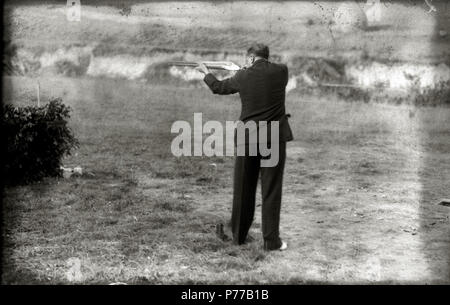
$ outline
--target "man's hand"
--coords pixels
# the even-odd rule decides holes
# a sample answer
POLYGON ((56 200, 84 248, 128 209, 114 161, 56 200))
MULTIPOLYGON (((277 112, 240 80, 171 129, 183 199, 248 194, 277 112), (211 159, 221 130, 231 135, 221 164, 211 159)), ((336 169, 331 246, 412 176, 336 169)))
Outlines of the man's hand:
POLYGON ((196 66, 196 70, 197 70, 205 74, 205 75, 211 72, 209 70, 204 63, 200 62, 199 61, 197 68, 196 66))

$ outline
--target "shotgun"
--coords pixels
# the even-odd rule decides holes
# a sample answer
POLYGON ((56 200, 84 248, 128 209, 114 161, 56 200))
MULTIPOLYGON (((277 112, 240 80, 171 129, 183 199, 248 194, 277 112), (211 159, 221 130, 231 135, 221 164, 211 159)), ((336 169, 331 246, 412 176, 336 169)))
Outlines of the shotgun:
MULTIPOLYGON (((237 71, 242 68, 232 62, 228 61, 202 61, 203 65, 204 63, 208 69, 224 70, 231 71, 237 71)), ((356 88, 361 88, 361 86, 353 84, 328 83, 324 83, 318 82, 312 79, 304 73, 302 75, 303 79, 309 87, 315 87, 319 86, 324 87, 335 87, 356 88)), ((198 62, 178 61, 174 61, 172 62, 168 62, 167 65, 172 66, 179 66, 190 67, 194 68, 198 66, 198 62)))
MULTIPOLYGON (((229 61, 204 61, 201 63, 205 64, 208 69, 224 70, 231 71, 237 71, 241 69, 241 67, 240 67, 234 63, 229 61)), ((173 61, 175 62, 168 62, 167 64, 171 66, 177 66, 194 67, 194 68, 198 66, 198 62, 177 61, 173 61)))

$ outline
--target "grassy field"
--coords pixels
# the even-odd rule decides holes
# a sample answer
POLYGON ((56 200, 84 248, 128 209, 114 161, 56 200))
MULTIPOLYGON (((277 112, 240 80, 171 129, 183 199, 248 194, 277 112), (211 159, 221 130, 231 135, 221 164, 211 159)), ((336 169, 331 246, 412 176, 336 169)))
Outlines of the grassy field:
POLYGON ((58 283, 105 284, 114 282, 167 284, 208 283, 248 284, 263 283, 450 283, 450 208, 438 204, 441 198, 450 198, 450 110, 448 106, 416 107, 407 102, 399 106, 381 94, 377 104, 367 103, 363 93, 355 90, 343 95, 332 91, 303 89, 301 84, 287 95, 287 106, 295 139, 288 146, 281 219, 281 235, 289 244, 289 251, 267 253, 262 250, 260 205, 250 234, 256 239, 240 248, 215 237, 215 224, 228 221, 231 213, 233 157, 208 157, 175 158, 170 151, 172 123, 177 120, 193 121, 193 112, 203 112, 203 120, 236 120, 240 108, 238 96, 213 96, 201 82, 190 83, 150 69, 150 77, 134 78, 125 76, 139 73, 141 59, 154 60, 155 64, 174 55, 186 60, 205 59, 237 60, 252 41, 267 42, 276 59, 290 64, 291 75, 296 70, 293 61, 313 57, 319 60, 342 59, 351 64, 378 62, 391 66, 399 62, 432 64, 450 63, 450 36, 438 34, 449 29, 449 1, 432 1, 438 10, 430 14, 423 1, 384 1, 380 26, 346 33, 330 32, 330 21, 338 4, 330 1, 300 2, 158 2, 102 0, 83 5, 81 23, 67 22, 62 2, 8 1, 5 6, 5 38, 21 57, 3 80, 3 101, 17 105, 36 104, 36 83, 40 81, 42 102, 57 96, 73 108, 70 124, 81 146, 63 161, 66 167, 82 166, 85 174, 67 179, 53 178, 35 184, 5 189, 3 233, 2 283, 53 284, 58 283), (88 68, 104 70, 104 74, 87 74, 88 68))
MULTIPOLYGON (((6 189, 3 208, 5 218, 2 283, 110 283, 114 282, 171 284, 188 283, 436 283, 449 282, 450 208, 437 205, 439 198, 448 197, 450 174, 450 109, 345 102, 335 97, 301 95, 297 92, 290 93, 286 100, 296 141, 289 143, 281 221, 281 235, 290 245, 289 251, 268 253, 262 250, 259 205, 251 234, 256 240, 240 248, 215 238, 215 223, 228 221, 231 207, 233 158, 204 157, 176 158, 170 154, 170 126, 176 120, 193 121, 193 112, 203 112, 203 120, 234 120, 239 112, 238 96, 226 97, 213 96, 206 88, 187 88, 139 83, 121 80, 52 77, 40 78, 43 101, 50 96, 61 96, 73 109, 71 125, 80 142, 80 148, 64 161, 65 166, 82 166, 86 174, 80 177, 50 179, 31 185, 6 189)), ((5 100, 19 105, 32 103, 36 79, 24 77, 8 77, 5 82, 5 100)))

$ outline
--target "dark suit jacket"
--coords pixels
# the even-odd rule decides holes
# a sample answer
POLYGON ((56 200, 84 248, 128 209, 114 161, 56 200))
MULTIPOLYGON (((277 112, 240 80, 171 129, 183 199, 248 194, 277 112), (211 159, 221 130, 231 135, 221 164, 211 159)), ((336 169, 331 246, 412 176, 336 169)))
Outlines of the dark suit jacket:
MULTIPOLYGON (((258 126, 259 121, 264 121, 268 122, 268 132, 270 132, 270 121, 279 121, 279 141, 287 142, 293 140, 292 132, 285 111, 285 90, 288 80, 288 69, 286 65, 272 63, 264 59, 258 59, 250 68, 239 70, 233 77, 220 81, 212 74, 207 74, 204 79, 205 83, 209 86, 213 93, 223 95, 239 93, 241 99, 242 107, 241 114, 239 120, 244 122, 255 121, 258 126)), ((270 134, 265 138, 270 142, 270 134)))

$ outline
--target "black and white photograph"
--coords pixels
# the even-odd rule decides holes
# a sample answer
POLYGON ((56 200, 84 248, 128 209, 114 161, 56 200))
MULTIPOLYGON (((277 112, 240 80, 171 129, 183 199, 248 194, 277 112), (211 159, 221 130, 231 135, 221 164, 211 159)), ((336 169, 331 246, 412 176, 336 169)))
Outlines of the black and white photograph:
POLYGON ((1 246, 1 285, 249 285, 251 290, 215 292, 187 289, 173 297, 179 300, 214 302, 229 300, 273 301, 269 285, 450 285, 450 1, 443 0, 195 1, 95 0, 8 0, 3 3, 2 141, 1 246))

